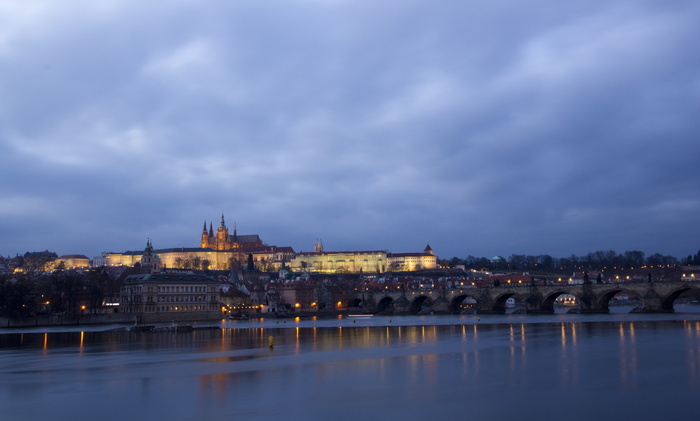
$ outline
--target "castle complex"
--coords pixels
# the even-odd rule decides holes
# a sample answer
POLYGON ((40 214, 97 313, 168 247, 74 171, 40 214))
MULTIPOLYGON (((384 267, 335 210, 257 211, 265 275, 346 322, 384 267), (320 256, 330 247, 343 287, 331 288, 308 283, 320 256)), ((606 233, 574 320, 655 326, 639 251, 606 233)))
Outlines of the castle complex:
POLYGON ((247 261, 251 259, 257 270, 265 271, 276 271, 285 266, 292 272, 319 273, 381 273, 389 271, 412 271, 424 269, 433 269, 437 267, 437 260, 429 244, 422 253, 392 253, 380 250, 372 251, 324 251, 322 242, 317 239, 313 252, 295 253, 291 247, 281 247, 264 245, 258 234, 248 235, 238 235, 235 222, 231 236, 223 215, 215 232, 211 221, 208 227, 205 220, 200 237, 200 247, 192 248, 175 248, 154 250, 150 238, 144 251, 127 251, 123 253, 104 253, 102 259, 106 266, 133 266, 138 263, 144 272, 150 272, 160 268, 225 270, 244 267, 247 261))
POLYGON ((223 214, 220 224, 215 233, 211 221, 208 229, 205 221, 200 238, 200 247, 184 248, 174 248, 154 250, 149 239, 145 251, 127 251, 123 253, 107 253, 103 254, 105 266, 133 266, 137 263, 144 267, 142 259, 150 254, 157 258, 161 268, 226 270, 244 266, 248 255, 252 255, 254 262, 259 269, 267 271, 278 270, 283 261, 289 261, 294 258, 294 250, 290 247, 265 246, 258 235, 238 235, 235 223, 233 235, 230 235, 223 214))

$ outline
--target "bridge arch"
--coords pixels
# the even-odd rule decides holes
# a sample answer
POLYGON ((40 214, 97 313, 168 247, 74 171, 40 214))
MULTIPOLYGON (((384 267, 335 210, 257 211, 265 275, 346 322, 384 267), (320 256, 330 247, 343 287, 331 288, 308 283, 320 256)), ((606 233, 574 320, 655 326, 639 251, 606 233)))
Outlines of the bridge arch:
POLYGON ((671 292, 661 299, 661 307, 662 311, 669 312, 674 312, 674 302, 680 295, 684 293, 693 290, 698 291, 700 289, 689 286, 684 286, 671 292))
MULTIPOLYGON (((540 309, 541 313, 550 314, 554 314, 554 305, 558 297, 562 295, 573 295, 578 303, 582 298, 574 294, 570 291, 560 290, 555 291, 551 292, 541 301, 540 305, 540 309)), ((580 302, 578 305, 580 306, 580 302)))
POLYGON ((460 314, 464 309, 462 305, 468 303, 474 305, 475 311, 478 302, 476 297, 472 295, 466 294, 460 294, 453 298, 449 304, 449 312, 452 314, 460 314))
MULTIPOLYGON (((638 298, 640 303, 644 303, 644 298, 637 292, 631 289, 625 288, 621 286, 604 292, 599 295, 598 299, 593 308, 600 312, 609 312, 609 303, 617 294, 624 293, 634 296, 638 298)), ((671 301, 671 309, 673 308, 671 301)))
POLYGON ((510 298, 514 298, 518 302, 517 297, 515 292, 510 291, 499 295, 494 299, 493 304, 492 311, 497 314, 505 314, 506 312, 507 300, 510 298))
POLYGON ((376 313, 381 313, 386 314, 393 313, 394 311, 394 300, 391 296, 386 296, 379 300, 377 304, 376 309, 376 313))
POLYGON ((433 301, 430 297, 424 295, 420 295, 411 301, 409 309, 409 314, 418 314, 430 311, 432 307, 433 301))

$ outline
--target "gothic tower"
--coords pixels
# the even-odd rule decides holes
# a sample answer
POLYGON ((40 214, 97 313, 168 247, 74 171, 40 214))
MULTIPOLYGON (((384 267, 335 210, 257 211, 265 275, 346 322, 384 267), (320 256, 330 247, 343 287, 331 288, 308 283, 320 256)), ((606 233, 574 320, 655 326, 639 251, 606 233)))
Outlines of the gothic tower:
POLYGON ((210 224, 208 236, 208 247, 211 248, 215 248, 215 238, 213 230, 213 224, 211 221, 210 224))
POLYGON ((229 243, 230 242, 229 238, 228 229, 225 224, 223 213, 222 215, 221 222, 216 234, 216 250, 226 250, 230 248, 229 243))
POLYGON ((206 225, 206 221, 205 220, 203 230, 201 236, 201 243, 200 247, 203 248, 208 248, 210 247, 209 242, 209 236, 206 225))

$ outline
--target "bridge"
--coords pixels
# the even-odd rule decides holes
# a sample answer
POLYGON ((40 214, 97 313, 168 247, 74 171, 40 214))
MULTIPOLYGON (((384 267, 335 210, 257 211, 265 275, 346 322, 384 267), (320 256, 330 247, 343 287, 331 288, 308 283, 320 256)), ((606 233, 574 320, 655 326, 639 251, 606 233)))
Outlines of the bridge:
POLYGON ((683 293, 693 290, 700 292, 700 281, 675 281, 666 282, 613 283, 601 284, 592 283, 575 285, 545 285, 503 284, 491 286, 467 286, 451 289, 434 289, 402 290, 400 286, 395 290, 360 291, 356 292, 355 299, 356 304, 362 303, 363 308, 372 313, 420 314, 429 312, 459 314, 464 303, 474 303, 477 314, 504 314, 506 310, 506 302, 510 298, 523 305, 527 314, 554 314, 554 302, 560 295, 569 294, 576 298, 578 313, 608 313, 610 300, 619 293, 626 293, 636 297, 643 303, 638 311, 650 313, 670 313, 674 311, 673 303, 683 293))

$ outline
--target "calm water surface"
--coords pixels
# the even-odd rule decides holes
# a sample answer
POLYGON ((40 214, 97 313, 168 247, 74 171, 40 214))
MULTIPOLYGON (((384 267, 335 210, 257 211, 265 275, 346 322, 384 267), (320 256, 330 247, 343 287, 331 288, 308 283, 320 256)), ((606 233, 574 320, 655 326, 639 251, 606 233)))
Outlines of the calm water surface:
POLYGON ((482 420, 545 419, 559 420, 626 419, 700 420, 700 313, 692 305, 675 314, 663 315, 444 316, 373 318, 368 320, 328 319, 224 321, 219 329, 180 333, 162 332, 136 333, 93 330, 61 332, 56 329, 32 329, 22 332, 0 331, 0 419, 201 420, 244 419, 307 420, 412 419, 457 417, 482 420), (274 349, 268 349, 269 335, 274 338, 274 349))

